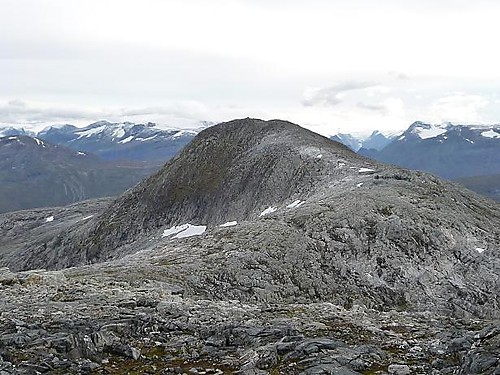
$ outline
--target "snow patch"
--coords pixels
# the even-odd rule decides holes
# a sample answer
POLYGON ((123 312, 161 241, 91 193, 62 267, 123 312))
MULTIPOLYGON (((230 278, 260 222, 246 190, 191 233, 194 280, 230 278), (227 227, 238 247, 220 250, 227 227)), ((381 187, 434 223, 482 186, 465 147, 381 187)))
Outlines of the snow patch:
POLYGON ((95 215, 90 215, 88 216, 87 216, 81 219, 81 221, 87 220, 93 217, 95 215))
POLYGON ((228 227, 237 225, 237 221, 232 221, 224 223, 218 226, 222 227, 228 227))
POLYGON ((367 168, 363 167, 365 168, 360 168, 358 171, 358 173, 368 173, 375 172, 375 170, 370 168, 367 168))
POLYGON ((476 247, 475 250, 479 252, 477 253, 481 253, 480 254, 484 252, 485 250, 485 249, 478 247, 476 247))
POLYGON ((45 221, 48 222, 53 222, 54 220, 54 216, 50 216, 46 218, 45 221))
POLYGON ((184 238, 203 234, 206 230, 207 226, 196 226, 188 224, 189 226, 187 229, 175 235, 174 238, 184 238))
POLYGON ((41 140, 35 137, 36 138, 32 138, 36 141, 37 145, 41 146, 45 148, 46 147, 45 143, 41 140))
POLYGON ((438 136, 447 132, 447 128, 443 126, 433 125, 428 124, 430 125, 425 124, 424 126, 418 126, 413 129, 413 133, 417 134, 421 139, 427 139, 434 138, 438 136))
POLYGON ((473 141, 469 139, 465 138, 465 140, 472 144, 474 144, 474 141, 473 141))
POLYGON ((323 156, 324 155, 320 154, 316 156, 317 159, 321 159, 323 156))
POLYGON ((132 136, 130 136, 126 138, 118 142, 118 143, 123 144, 127 143, 133 140, 135 138, 132 136))
POLYGON ((185 230, 191 225, 189 224, 182 224, 184 225, 176 226, 172 227, 163 231, 162 237, 167 237, 176 234, 185 230))
POLYGON ((299 207, 305 203, 305 201, 297 200, 295 200, 295 201, 288 205, 286 207, 290 209, 298 208, 299 207))
POLYGON ((362 181, 360 184, 359 182, 356 186, 359 188, 363 186, 363 185, 362 181))
POLYGON ((168 229, 164 230, 162 237, 166 237, 174 235, 173 239, 174 238, 184 238, 197 235, 200 235, 206 231, 207 226, 197 226, 187 223, 179 226, 175 226, 168 229))
POLYGON ((143 142, 151 140, 157 137, 158 134, 156 134, 150 137, 144 138, 136 138, 136 141, 140 141, 143 142))
POLYGON ((195 131, 187 130, 180 130, 170 137, 173 139, 175 139, 185 135, 196 135, 196 133, 195 131))
POLYGON ((122 138, 125 134, 126 133, 124 129, 123 128, 119 128, 117 129, 113 132, 112 136, 118 138, 122 138))
POLYGON ((500 138, 500 133, 497 132, 492 129, 491 130, 484 132, 481 133, 481 136, 489 138, 500 138))
POLYGON ((264 216, 272 213, 278 210, 276 209, 278 208, 270 206, 260 213, 260 216, 264 216))
POLYGON ((77 140, 78 139, 85 137, 89 137, 93 135, 98 134, 102 132, 106 129, 107 126, 105 125, 83 131, 74 133, 79 135, 78 136, 77 140))
POLYGON ((78 155, 82 156, 86 156, 86 153, 78 151, 77 154, 78 155))

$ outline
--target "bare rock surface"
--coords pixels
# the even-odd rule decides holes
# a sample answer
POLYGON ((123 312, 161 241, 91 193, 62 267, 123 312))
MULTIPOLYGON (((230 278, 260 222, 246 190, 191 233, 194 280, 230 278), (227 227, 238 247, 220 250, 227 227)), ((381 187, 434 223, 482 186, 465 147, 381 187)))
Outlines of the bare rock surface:
POLYGON ((121 374, 137 372, 159 374, 190 373, 221 374, 226 373, 261 374, 419 374, 493 374, 498 368, 498 347, 500 336, 498 321, 490 320, 455 318, 428 311, 415 312, 394 310, 378 311, 357 304, 347 308, 326 302, 302 304, 294 303, 247 303, 234 300, 210 300, 190 295, 166 273, 152 272, 138 279, 138 268, 130 264, 129 269, 109 263, 60 271, 32 271, 9 274, 8 283, 4 283, 6 272, 2 270, 0 288, 0 369, 8 374, 63 373, 121 374))

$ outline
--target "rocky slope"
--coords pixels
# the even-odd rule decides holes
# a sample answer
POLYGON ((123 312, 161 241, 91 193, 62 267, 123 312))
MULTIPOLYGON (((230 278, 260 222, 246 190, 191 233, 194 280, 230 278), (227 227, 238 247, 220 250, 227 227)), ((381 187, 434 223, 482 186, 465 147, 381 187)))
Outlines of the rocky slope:
POLYGON ((0 138, 0 213, 30 208, 51 206, 68 204, 91 198, 117 195, 136 184, 141 180, 156 171, 158 167, 146 166, 137 163, 125 162, 106 162, 95 156, 78 151, 78 152, 28 136, 9 136, 0 138))
MULTIPOLYGON (((327 139, 287 122, 244 119, 221 124, 200 133, 193 142, 156 174, 104 208, 101 213, 76 223, 64 219, 49 237, 20 240, 13 234, 14 222, 26 220, 33 214, 28 211, 4 225, 1 264, 9 267, 1 275, 0 355, 4 358, 6 371, 12 372, 14 364, 23 371, 56 371, 98 373, 123 373, 129 371, 160 373, 326 374, 495 373, 498 366, 500 283, 500 206, 452 184, 423 173, 408 171, 372 162, 327 139), (63 270, 11 272, 15 270, 43 267, 63 270)), ((24 232, 27 237, 41 225, 50 226, 46 221, 37 223, 24 232)))

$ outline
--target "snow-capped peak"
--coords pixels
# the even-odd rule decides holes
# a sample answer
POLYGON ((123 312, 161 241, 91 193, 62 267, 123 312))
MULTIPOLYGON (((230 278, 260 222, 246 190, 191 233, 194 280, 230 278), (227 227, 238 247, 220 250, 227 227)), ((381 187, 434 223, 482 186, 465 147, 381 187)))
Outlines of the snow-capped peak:
POLYGON ((446 123, 439 125, 432 124, 428 124, 421 122, 415 122, 410 128, 410 132, 416 135, 422 139, 427 139, 434 138, 447 132, 451 125, 452 124, 446 123))
POLYGON ((53 124, 42 129, 39 133, 44 133, 51 130, 56 129, 62 129, 77 128, 73 125, 69 124, 53 124))
POLYGON ((410 126, 400 139, 404 138, 405 135, 412 134, 417 136, 423 140, 435 138, 439 137, 441 143, 451 136, 451 134, 458 136, 472 144, 471 140, 467 138, 467 134, 474 137, 481 136, 487 138, 500 138, 500 125, 491 125, 477 124, 469 125, 453 124, 449 122, 438 124, 431 124, 418 121, 410 126))
POLYGON ((30 131, 23 128, 16 128, 12 127, 8 127, 0 128, 0 137, 23 135, 33 136, 35 134, 34 133, 30 131))
POLYGON ((500 138, 500 128, 496 129, 491 129, 487 131, 482 132, 481 135, 482 136, 488 138, 500 138))

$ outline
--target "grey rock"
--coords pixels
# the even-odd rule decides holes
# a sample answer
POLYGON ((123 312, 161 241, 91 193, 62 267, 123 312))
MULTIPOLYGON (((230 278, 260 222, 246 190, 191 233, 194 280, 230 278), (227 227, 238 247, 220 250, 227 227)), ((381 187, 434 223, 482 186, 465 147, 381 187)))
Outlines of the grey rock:
POLYGON ((140 350, 134 347, 130 347, 130 349, 128 353, 127 351, 128 356, 136 360, 140 358, 140 350))
POLYGON ((500 365, 500 361, 498 357, 496 357, 489 355, 477 355, 472 361, 469 367, 470 374, 478 374, 483 373, 488 370, 492 370, 492 368, 495 368, 500 365))
POLYGON ((323 350, 328 350, 335 349, 339 347, 344 345, 343 343, 338 341, 332 340, 325 338, 319 338, 317 339, 311 339, 307 340, 296 347, 294 352, 291 356, 293 357, 294 353, 297 357, 301 357, 305 355, 309 355, 313 353, 316 353, 323 350))
POLYGON ((340 367, 332 364, 325 364, 316 366, 307 369, 300 374, 307 375, 360 375, 361 373, 353 371, 349 369, 344 367, 340 367))
POLYGON ((411 371, 409 366, 408 365, 398 364, 392 364, 388 366, 388 370, 389 374, 400 375, 407 375, 411 374, 411 371))

